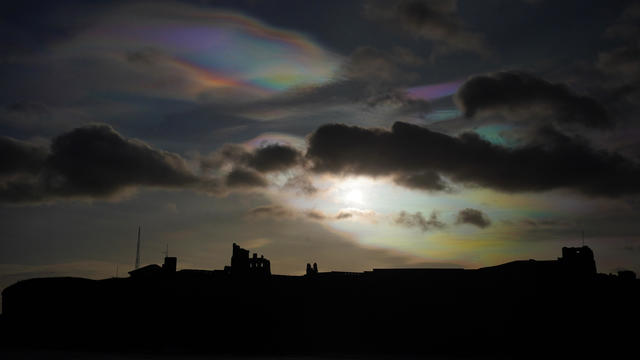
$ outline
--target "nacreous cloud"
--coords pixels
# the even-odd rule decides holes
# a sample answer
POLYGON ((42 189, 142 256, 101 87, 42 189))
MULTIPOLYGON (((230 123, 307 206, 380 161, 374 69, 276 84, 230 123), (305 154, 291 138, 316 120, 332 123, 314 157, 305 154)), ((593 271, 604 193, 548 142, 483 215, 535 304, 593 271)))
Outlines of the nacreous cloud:
POLYGON ((461 86, 455 96, 456 101, 466 117, 472 117, 481 112, 502 111, 531 111, 548 109, 553 112, 555 120, 559 122, 568 122, 580 124, 586 127, 604 129, 612 128, 613 124, 602 105, 592 98, 576 94, 563 84, 552 83, 532 75, 520 72, 499 72, 496 73, 472 77, 461 86))
POLYGON ((541 129, 532 143, 516 148, 508 148, 496 145, 484 140, 474 133, 467 133, 454 137, 411 124, 396 122, 390 130, 333 124, 322 126, 310 136, 306 157, 311 163, 311 170, 319 173, 352 174, 375 176, 394 176, 400 185, 435 190, 443 187, 441 180, 433 175, 425 176, 423 181, 409 181, 413 175, 419 180, 421 175, 435 172, 459 183, 480 186, 508 192, 543 191, 559 188, 569 188, 589 195, 616 196, 640 192, 640 165, 620 154, 595 149, 583 139, 564 135, 549 127, 541 129))

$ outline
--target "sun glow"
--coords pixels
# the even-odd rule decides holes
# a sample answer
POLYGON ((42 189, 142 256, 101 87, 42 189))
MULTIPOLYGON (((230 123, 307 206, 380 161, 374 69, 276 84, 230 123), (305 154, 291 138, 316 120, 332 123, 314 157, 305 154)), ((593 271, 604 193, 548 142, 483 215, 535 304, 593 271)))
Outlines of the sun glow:
POLYGON ((346 193, 345 198, 345 202, 352 204, 362 204, 363 202, 363 195, 361 190, 357 189, 353 189, 346 193))
POLYGON ((356 178, 351 178, 343 179, 334 185, 333 198, 335 202, 352 207, 361 207, 367 205, 369 201, 368 193, 372 190, 373 180, 363 177, 358 177, 356 178))

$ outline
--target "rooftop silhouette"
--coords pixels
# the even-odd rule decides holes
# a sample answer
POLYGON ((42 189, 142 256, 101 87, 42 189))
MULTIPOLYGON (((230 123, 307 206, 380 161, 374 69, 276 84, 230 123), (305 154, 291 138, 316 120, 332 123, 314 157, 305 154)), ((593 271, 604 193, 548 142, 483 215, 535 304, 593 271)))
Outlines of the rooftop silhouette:
POLYGON ((597 274, 593 251, 589 247, 563 248, 561 257, 555 260, 523 260, 477 269, 374 269, 362 272, 319 271, 318 264, 306 264, 306 274, 298 276, 271 274, 270 260, 233 244, 230 265, 220 270, 177 270, 177 257, 165 257, 163 266, 149 265, 130 271, 129 277, 92 280, 77 278, 44 278, 21 281, 3 290, 2 337, 6 344, 30 346, 81 347, 116 350, 149 349, 156 351, 196 351, 231 354, 353 353, 428 354, 510 354, 521 349, 542 354, 557 348, 576 354, 575 344, 588 344, 593 351, 610 352, 632 342, 636 334, 623 331, 626 325, 636 326, 640 318, 637 304, 640 299, 639 282, 633 272, 625 271, 615 275, 597 274))

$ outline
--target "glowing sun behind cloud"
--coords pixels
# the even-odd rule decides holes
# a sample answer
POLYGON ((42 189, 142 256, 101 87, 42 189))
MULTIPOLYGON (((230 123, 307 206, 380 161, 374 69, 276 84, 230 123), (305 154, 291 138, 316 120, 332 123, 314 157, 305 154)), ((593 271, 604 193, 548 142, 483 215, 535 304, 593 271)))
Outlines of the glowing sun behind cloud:
POLYGON ((344 200, 349 203, 358 204, 362 204, 363 202, 363 196, 362 192, 358 189, 354 189, 349 191, 346 195, 344 200))

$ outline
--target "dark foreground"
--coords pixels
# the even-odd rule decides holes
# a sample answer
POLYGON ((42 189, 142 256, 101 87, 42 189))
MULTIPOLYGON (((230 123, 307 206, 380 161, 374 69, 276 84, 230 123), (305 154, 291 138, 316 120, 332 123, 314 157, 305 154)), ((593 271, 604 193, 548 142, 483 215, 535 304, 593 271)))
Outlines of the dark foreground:
POLYGON ((637 280, 631 277, 596 274, 589 262, 568 263, 559 261, 522 261, 476 270, 448 269, 378 270, 362 273, 312 273, 306 276, 253 275, 218 271, 181 271, 137 277, 99 280, 72 278, 34 279, 17 283, 3 292, 3 314, 0 325, 3 351, 13 351, 16 359, 23 351, 86 352, 98 359, 125 358, 129 356, 165 356, 169 359, 207 356, 222 359, 233 356, 260 359, 285 356, 291 358, 423 358, 529 358, 590 355, 615 358, 637 353, 640 318, 640 287, 637 280))

